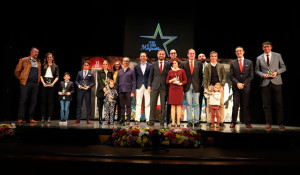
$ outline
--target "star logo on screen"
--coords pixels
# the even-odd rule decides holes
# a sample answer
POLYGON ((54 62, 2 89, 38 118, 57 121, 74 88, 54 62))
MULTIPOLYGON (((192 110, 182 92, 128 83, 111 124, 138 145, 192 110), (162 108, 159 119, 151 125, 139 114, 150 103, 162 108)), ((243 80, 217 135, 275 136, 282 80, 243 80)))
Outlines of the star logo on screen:
POLYGON ((142 50, 150 52, 153 50, 159 51, 157 50, 162 49, 157 45, 160 45, 159 40, 158 42, 157 35, 159 34, 161 40, 167 40, 161 44, 163 45, 165 51, 166 51, 167 56, 169 57, 169 53, 167 47, 167 45, 177 38, 177 36, 164 36, 161 29, 159 22, 158 24, 155 31, 153 36, 139 36, 142 38, 154 39, 147 42, 149 43, 145 44, 142 44, 141 49, 142 50))

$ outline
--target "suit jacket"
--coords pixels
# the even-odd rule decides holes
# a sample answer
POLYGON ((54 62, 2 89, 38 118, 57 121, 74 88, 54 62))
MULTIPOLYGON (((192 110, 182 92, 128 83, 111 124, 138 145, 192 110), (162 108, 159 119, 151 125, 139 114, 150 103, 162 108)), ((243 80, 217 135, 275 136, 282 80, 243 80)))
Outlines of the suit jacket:
MULTIPOLYGON (((204 69, 203 78, 203 84, 204 88, 206 88, 207 89, 210 84, 211 80, 211 63, 210 63, 206 65, 204 69)), ((226 73, 225 69, 223 65, 219 63, 217 63, 217 66, 216 64, 219 80, 220 84, 221 82, 222 87, 224 87, 226 82, 226 73)))
POLYGON ((252 61, 244 58, 243 65, 243 70, 241 74, 238 58, 230 63, 230 79, 232 82, 232 86, 233 90, 238 90, 237 85, 237 83, 242 83, 244 84, 244 88, 250 88, 250 84, 253 78, 253 65, 252 61))
POLYGON ((276 85, 281 85, 282 83, 282 81, 281 74, 286 71, 286 67, 280 54, 275 52, 271 52, 271 57, 270 66, 268 67, 266 62, 264 58, 264 54, 261 55, 257 57, 255 70, 257 75, 258 74, 261 78, 260 86, 266 86, 271 82, 276 85), (268 68, 272 70, 273 72, 277 71, 278 73, 276 77, 274 78, 266 78, 268 79, 263 78, 263 75, 268 73, 268 68))
POLYGON ((121 92, 129 93, 133 93, 134 95, 136 88, 136 78, 135 71, 129 67, 128 67, 124 73, 124 68, 120 69, 118 72, 118 73, 116 81, 116 89, 118 93, 123 93, 121 92))
MULTIPOLYGON (((94 76, 91 71, 88 71, 88 73, 84 79, 83 74, 83 70, 81 71, 79 71, 76 77, 76 79, 75 83, 77 87, 80 85, 82 86, 84 81, 85 81, 86 85, 89 86, 88 92, 89 91, 90 91, 92 87, 96 86, 95 85, 95 81, 94 76)), ((84 90, 82 89, 77 89, 80 90, 84 90)))
POLYGON ((193 88, 195 92, 200 92, 201 88, 202 80, 202 64, 198 60, 194 60, 194 65, 193 74, 191 74, 190 66, 189 64, 189 60, 185 60, 187 61, 181 62, 182 63, 180 67, 183 68, 186 74, 187 78, 187 82, 184 86, 184 92, 188 92, 192 83, 193 87, 193 88))
MULTIPOLYGON (((106 79, 106 75, 103 69, 101 69, 101 70, 97 72, 97 79, 98 85, 96 93, 97 98, 98 97, 104 97, 104 93, 103 88, 105 87, 105 83, 101 80, 105 79, 104 80, 106 79)), ((113 75, 112 71, 108 70, 107 77, 107 78, 112 79, 113 79, 113 75)))
POLYGON ((59 85, 59 92, 63 92, 62 91, 65 87, 66 91, 66 92, 70 92, 72 94, 68 96, 69 95, 59 95, 59 100, 62 100, 64 96, 65 98, 65 100, 71 101, 72 99, 72 95, 75 91, 74 83, 71 81, 70 80, 67 84, 67 86, 65 86, 65 81, 61 81, 59 85))
POLYGON ((151 64, 150 63, 146 63, 146 69, 144 75, 141 68, 141 63, 138 63, 134 68, 136 76, 136 89, 139 89, 142 85, 143 83, 146 89, 148 88, 148 79, 150 71, 151 64))
POLYGON ((148 86, 152 87, 151 88, 151 90, 157 90, 161 86, 163 90, 167 91, 168 89, 168 85, 166 84, 166 80, 169 70, 171 70, 171 68, 170 64, 165 61, 164 60, 164 64, 163 68, 162 73, 160 73, 159 62, 158 60, 151 65, 150 70, 148 81, 148 86))

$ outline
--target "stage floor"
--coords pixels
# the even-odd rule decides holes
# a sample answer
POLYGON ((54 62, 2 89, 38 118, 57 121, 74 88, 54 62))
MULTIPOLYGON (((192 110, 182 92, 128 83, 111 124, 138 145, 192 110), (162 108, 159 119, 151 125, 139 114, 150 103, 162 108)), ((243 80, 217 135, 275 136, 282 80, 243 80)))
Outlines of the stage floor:
MULTIPOLYGON (((38 128, 69 129, 73 129, 96 130, 104 130, 111 131, 115 128, 123 127, 124 128, 134 127, 159 129, 164 128, 173 128, 175 129, 180 127, 160 126, 160 122, 156 122, 153 126, 149 126, 144 122, 140 122, 138 126, 134 122, 130 122, 130 125, 120 125, 115 122, 114 125, 108 125, 102 124, 100 125, 98 121, 94 121, 93 120, 91 124, 87 124, 86 120, 81 120, 81 123, 77 124, 73 124, 74 120, 68 120, 68 124, 59 124, 59 120, 52 120, 51 123, 26 123, 24 122, 18 125, 20 126, 32 128, 38 128)), ((188 128, 196 130, 200 129, 205 131, 225 133, 278 133, 276 132, 283 133, 300 133, 300 127, 292 126, 285 126, 286 130, 279 130, 279 125, 273 125, 271 130, 265 130, 265 124, 252 124, 252 128, 248 128, 243 124, 237 124, 235 128, 230 128, 230 123, 224 123, 225 127, 215 128, 217 127, 212 128, 206 125, 206 123, 201 123, 200 127, 188 127, 188 128)), ((181 128, 187 128, 187 122, 181 123, 181 128)), ((0 123, 16 123, 16 121, 7 121, 5 122, 0 122, 0 123)))

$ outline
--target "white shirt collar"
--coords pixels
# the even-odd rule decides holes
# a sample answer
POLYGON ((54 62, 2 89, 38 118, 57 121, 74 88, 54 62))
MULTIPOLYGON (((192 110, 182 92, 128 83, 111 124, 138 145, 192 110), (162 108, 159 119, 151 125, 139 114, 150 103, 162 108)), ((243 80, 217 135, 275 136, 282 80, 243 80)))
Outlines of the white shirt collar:
POLYGON ((217 64, 217 61, 216 64, 210 63, 214 68, 217 64))

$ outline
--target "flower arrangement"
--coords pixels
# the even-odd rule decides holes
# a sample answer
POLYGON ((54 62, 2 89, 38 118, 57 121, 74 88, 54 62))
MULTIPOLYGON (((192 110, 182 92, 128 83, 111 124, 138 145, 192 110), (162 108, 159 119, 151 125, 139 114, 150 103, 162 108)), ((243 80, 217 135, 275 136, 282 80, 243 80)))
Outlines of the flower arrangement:
MULTIPOLYGON (((114 129, 112 134, 108 140, 107 143, 114 146, 119 147, 142 147, 152 146, 152 142, 151 137, 154 130, 153 128, 148 129, 146 128, 132 127, 127 128, 123 127, 114 129)), ((196 131, 188 128, 170 129, 164 129, 159 129, 158 133, 160 137, 160 142, 161 146, 170 147, 199 147, 201 143, 201 136, 202 130, 198 130, 196 131)))
POLYGON ((14 129, 16 128, 15 124, 0 124, 0 139, 6 137, 13 136, 15 135, 15 131, 14 129))

